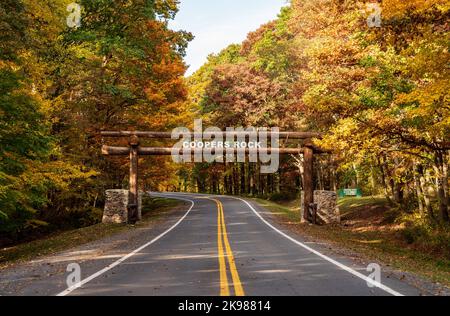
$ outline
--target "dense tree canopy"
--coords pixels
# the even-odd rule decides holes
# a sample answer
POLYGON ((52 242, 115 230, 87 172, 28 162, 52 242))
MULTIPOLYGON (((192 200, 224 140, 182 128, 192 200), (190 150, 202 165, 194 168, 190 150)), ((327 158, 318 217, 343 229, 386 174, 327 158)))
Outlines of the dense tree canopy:
MULTIPOLYGON (((190 115, 185 101, 187 94, 183 76, 186 68, 182 59, 191 35, 185 32, 175 32, 168 29, 168 20, 176 15, 178 2, 170 0, 122 1, 108 0, 81 1, 81 18, 79 27, 69 28, 67 24, 67 5, 73 1, 59 0, 32 1, 28 0, 7 0, 0 3, 0 145, 0 233, 9 239, 22 238, 31 230, 45 230, 57 227, 84 225, 96 222, 100 217, 104 188, 126 186, 126 160, 107 161, 100 156, 101 140, 98 135, 99 130, 121 128, 164 129, 190 120, 190 115)), ((148 181, 172 181, 165 171, 157 178, 153 177, 148 181)), ((174 168, 165 161, 166 168, 174 168)))
MULTIPOLYGON (((312 0, 293 0, 290 5, 282 10, 277 20, 268 23, 249 35, 240 47, 240 52, 231 59, 222 58, 238 48, 234 45, 216 56, 212 56, 207 64, 189 79, 191 88, 204 85, 194 101, 217 126, 249 125, 278 126, 284 129, 324 131, 324 140, 316 140, 316 144, 334 151, 333 159, 321 158, 316 162, 318 171, 317 187, 335 189, 347 187, 360 187, 368 194, 383 193, 404 211, 409 212, 416 208, 425 216, 448 221, 449 188, 448 181, 449 131, 448 70, 449 56, 448 1, 401 1, 391 0, 380 3, 381 27, 372 27, 367 18, 372 12, 364 1, 312 0)), ((270 176, 263 180, 269 187, 262 187, 261 195, 277 191, 277 176, 274 182, 270 176)))
MULTIPOLYGON (((195 118, 203 118, 206 125, 224 127, 278 127, 282 130, 319 131, 325 135, 314 143, 334 153, 315 159, 315 185, 317 189, 361 188, 366 195, 386 195, 401 218, 437 226, 448 225, 450 196, 448 175, 450 143, 449 86, 449 21, 450 3, 446 0, 387 0, 370 3, 381 6, 380 26, 368 24, 369 10, 364 0, 293 0, 282 9, 278 17, 250 33, 244 42, 231 45, 218 54, 209 56, 207 62, 189 78, 183 78, 186 68, 183 58, 192 34, 169 29, 168 22, 178 12, 178 0, 81 0, 80 24, 71 28, 66 24, 70 0, 2 0, 0 5, 0 243, 14 242, 34 231, 44 232, 59 228, 88 225, 97 222, 101 215, 105 188, 127 188, 128 160, 124 158, 104 159, 99 151, 102 141, 98 131, 109 129, 169 130, 179 126, 190 126, 195 118)), ((141 160, 141 187, 147 189, 176 190, 251 195, 271 198, 294 197, 302 188, 302 157, 283 157, 277 174, 263 175, 259 173, 260 165, 247 163, 176 165, 165 157, 141 160)))

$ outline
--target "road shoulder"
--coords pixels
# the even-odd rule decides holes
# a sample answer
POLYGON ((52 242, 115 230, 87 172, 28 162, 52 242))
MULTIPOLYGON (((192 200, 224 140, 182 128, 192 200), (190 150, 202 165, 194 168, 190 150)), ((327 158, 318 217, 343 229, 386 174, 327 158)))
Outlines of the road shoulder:
POLYGON ((295 238, 296 237, 308 243, 314 244, 315 248, 319 247, 321 252, 332 257, 345 257, 362 266, 366 266, 370 263, 376 263, 380 265, 386 277, 399 280, 417 288, 425 295, 439 295, 450 296, 450 289, 441 283, 435 282, 419 274, 399 269, 395 266, 381 259, 377 252, 371 254, 365 251, 361 251, 356 247, 349 247, 347 243, 340 242, 338 239, 333 239, 320 232, 330 228, 318 227, 313 227, 308 224, 300 224, 299 220, 289 212, 290 210, 282 205, 264 200, 247 198, 245 200, 252 204, 264 218, 266 220, 279 229, 288 233, 295 238))
POLYGON ((55 295, 67 288, 66 279, 69 274, 67 270, 69 264, 74 263, 81 265, 82 278, 92 274, 102 269, 128 253, 136 249, 161 234, 177 222, 186 212, 189 207, 189 203, 180 202, 168 207, 161 209, 153 215, 146 216, 142 222, 135 226, 124 225, 108 231, 108 235, 104 236, 100 233, 95 239, 78 246, 74 246, 46 255, 35 254, 34 259, 22 260, 17 260, 0 269, 0 295, 25 295, 29 296, 38 295, 55 295))

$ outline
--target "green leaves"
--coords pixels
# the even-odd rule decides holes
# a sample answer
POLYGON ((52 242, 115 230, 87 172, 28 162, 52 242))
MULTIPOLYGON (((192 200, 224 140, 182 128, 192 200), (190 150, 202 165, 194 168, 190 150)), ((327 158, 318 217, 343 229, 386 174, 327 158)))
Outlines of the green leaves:
POLYGON ((24 4, 20 1, 12 0, 5 0, 0 3, 0 59, 7 61, 16 61, 17 57, 17 50, 24 47, 27 44, 16 40, 19 38, 24 40, 26 31, 28 21, 26 20, 24 4))

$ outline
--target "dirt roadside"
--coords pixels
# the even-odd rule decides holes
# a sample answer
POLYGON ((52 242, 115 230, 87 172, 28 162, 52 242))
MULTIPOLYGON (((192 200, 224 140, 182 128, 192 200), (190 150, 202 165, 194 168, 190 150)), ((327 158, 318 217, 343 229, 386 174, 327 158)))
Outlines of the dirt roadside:
POLYGON ((184 203, 178 203, 178 205, 166 208, 156 216, 149 216, 136 226, 126 226, 119 232, 113 233, 109 236, 55 253, 43 256, 38 255, 32 260, 20 260, 9 264, 0 269, 0 295, 5 296, 17 295, 34 296, 42 296, 55 295, 67 288, 66 279, 69 273, 67 270, 70 263, 76 263, 80 265, 82 273, 82 278, 92 274, 102 269, 128 253, 138 248, 147 242, 153 239, 175 224, 186 212, 189 205, 184 203), (51 285, 44 287, 41 282, 51 285))
POLYGON ((270 211, 270 220, 307 241, 321 244, 332 254, 349 257, 362 265, 366 266, 370 263, 378 263, 389 277, 400 279, 422 290, 423 295, 450 296, 450 289, 445 282, 449 282, 450 274, 444 269, 439 271, 439 276, 438 280, 432 278, 427 267, 431 265, 427 258, 415 257, 415 253, 404 249, 400 253, 401 244, 392 243, 383 245, 378 245, 383 242, 374 225, 368 227, 369 231, 368 237, 357 232, 365 226, 363 222, 373 216, 379 217, 380 207, 376 205, 373 209, 362 208, 360 214, 349 214, 341 225, 331 226, 316 226, 300 223, 299 209, 296 202, 280 204, 259 199, 249 199, 258 205, 270 211), (398 255, 394 255, 396 251, 400 251, 398 255), (357 233, 348 231, 354 229, 357 233))

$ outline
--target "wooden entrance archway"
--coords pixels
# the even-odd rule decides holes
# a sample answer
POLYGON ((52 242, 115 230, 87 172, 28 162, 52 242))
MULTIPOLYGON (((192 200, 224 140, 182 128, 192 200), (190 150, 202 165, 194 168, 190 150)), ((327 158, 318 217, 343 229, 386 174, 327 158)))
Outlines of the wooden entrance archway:
MULTIPOLYGON (((151 132, 129 131, 102 131, 101 136, 107 138, 128 138, 128 147, 120 147, 103 145, 102 150, 102 154, 106 156, 130 156, 130 169, 128 219, 129 223, 136 223, 138 216, 138 179, 139 175, 138 168, 138 162, 139 156, 169 156, 173 154, 173 149, 168 147, 140 147, 140 138, 157 139, 172 139, 172 133, 168 132, 151 132)), ((312 220, 309 210, 314 201, 314 154, 321 154, 327 152, 313 145, 312 139, 316 138, 320 139, 322 134, 314 132, 266 132, 272 137, 275 133, 280 139, 293 140, 303 140, 303 146, 300 148, 280 148, 238 149, 234 149, 234 153, 245 152, 246 154, 263 152, 268 153, 278 153, 282 155, 288 154, 292 155, 303 154, 304 158, 304 174, 303 179, 304 201, 304 218, 307 222, 312 220)), ((223 138, 245 136, 250 132, 221 132, 223 138)), ((211 133, 206 133, 198 134, 193 133, 192 136, 197 138, 208 139, 218 134, 217 132, 211 133)), ((193 154, 194 150, 190 153, 193 154)))

